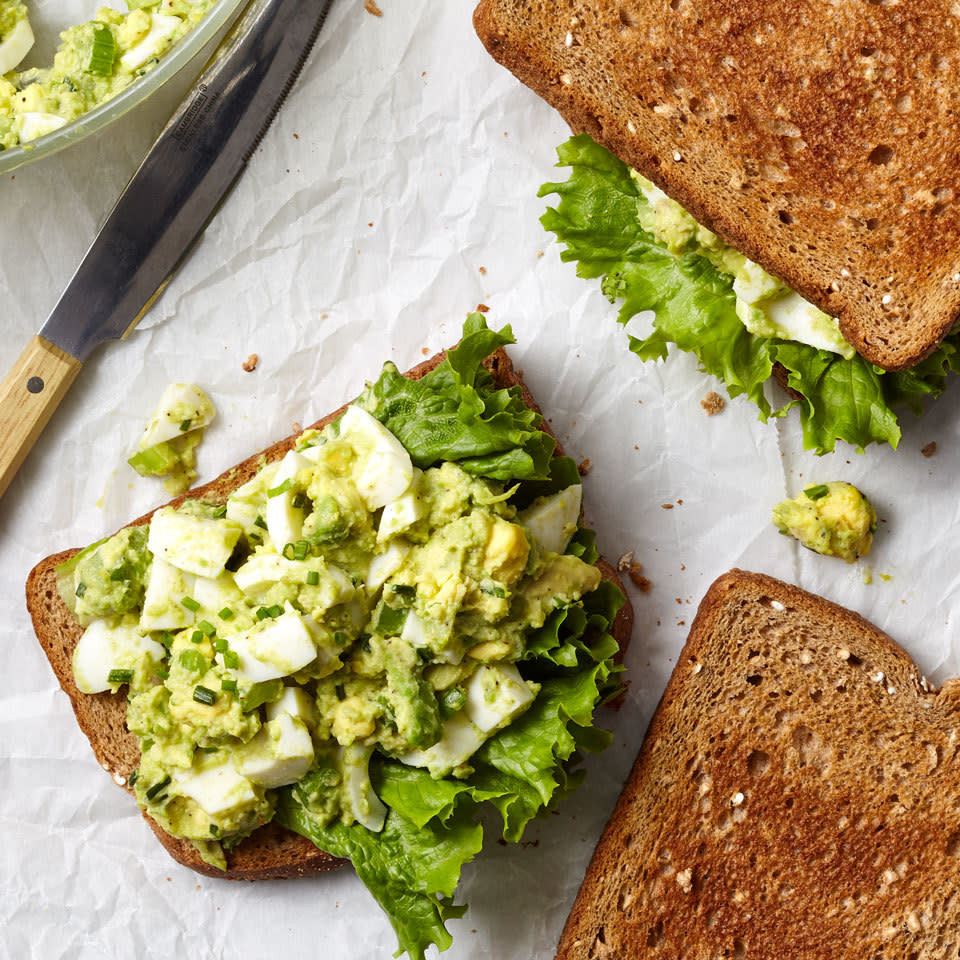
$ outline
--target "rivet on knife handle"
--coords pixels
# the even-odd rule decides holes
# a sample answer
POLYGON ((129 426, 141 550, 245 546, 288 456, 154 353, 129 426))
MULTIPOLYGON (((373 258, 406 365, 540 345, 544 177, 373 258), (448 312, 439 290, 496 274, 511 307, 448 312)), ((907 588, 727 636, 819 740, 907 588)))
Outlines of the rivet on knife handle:
POLYGON ((0 386, 0 497, 4 493, 10 482, 81 368, 81 362, 39 335, 34 335, 0 386))

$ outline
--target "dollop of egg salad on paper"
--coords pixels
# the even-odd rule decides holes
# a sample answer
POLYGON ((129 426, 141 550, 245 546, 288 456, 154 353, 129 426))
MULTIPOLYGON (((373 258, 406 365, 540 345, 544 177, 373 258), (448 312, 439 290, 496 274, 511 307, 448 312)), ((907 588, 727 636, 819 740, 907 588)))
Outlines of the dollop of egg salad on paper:
POLYGON ((602 279, 602 290, 611 302, 620 302, 618 318, 623 325, 649 310, 654 314, 652 329, 646 336, 629 336, 630 349, 644 360, 666 359, 670 345, 696 355, 701 369, 723 381, 731 398, 744 394, 759 407, 761 420, 785 415, 793 406, 799 407, 805 447, 821 455, 834 450, 837 439, 861 449, 874 442, 898 446, 901 434, 897 412, 908 409, 916 415, 945 388, 948 373, 960 371, 960 333, 953 331, 926 360, 907 371, 884 371, 858 355, 842 336, 836 322, 695 221, 683 208, 584 133, 558 147, 559 166, 572 168, 567 181, 543 184, 539 196, 558 195, 560 200, 540 220, 566 246, 560 258, 577 262, 578 276, 602 279), (777 362, 787 370, 789 387, 801 396, 773 409, 763 390, 777 362))
POLYGON ((215 0, 128 0, 126 13, 105 5, 97 9, 92 20, 62 31, 52 66, 16 70, 35 44, 26 5, 20 0, 0 0, 0 149, 26 144, 63 126, 111 98, 156 66, 167 50, 202 19, 215 0))
POLYGON ((553 456, 555 440, 539 428, 543 418, 523 404, 520 388, 498 389, 481 361, 513 338, 509 326, 496 333, 475 313, 466 319, 461 344, 421 380, 408 380, 391 363, 334 424, 299 435, 293 449, 218 503, 189 499, 78 553, 58 570, 60 592, 85 630, 73 655, 76 683, 85 694, 127 688, 127 724, 139 739, 142 761, 132 781, 139 804, 169 833, 192 841, 207 862, 225 868, 226 853, 261 824, 275 818, 335 856, 346 857, 391 919, 402 950, 419 959, 431 942, 443 950, 452 942, 443 922, 465 911, 452 900, 462 866, 482 848, 481 807, 499 812, 504 839, 518 842, 530 820, 552 809, 582 781, 581 753, 605 748, 611 736, 593 725, 594 708, 620 691, 611 624, 624 596, 595 568, 594 536, 581 522, 581 480, 571 459, 553 456))

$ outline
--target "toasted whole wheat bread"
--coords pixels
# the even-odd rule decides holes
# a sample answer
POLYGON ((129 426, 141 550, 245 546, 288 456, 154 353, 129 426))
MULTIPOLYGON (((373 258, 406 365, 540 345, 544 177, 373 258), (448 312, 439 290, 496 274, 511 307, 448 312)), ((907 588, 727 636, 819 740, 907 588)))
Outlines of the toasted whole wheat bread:
MULTIPOLYGON (((36 634, 60 685, 69 698, 79 725, 89 741, 98 761, 120 786, 133 793, 127 780, 141 760, 136 737, 126 729, 126 698, 106 692, 94 695, 81 694, 74 683, 72 653, 83 631, 57 593, 55 568, 78 552, 75 548, 47 557, 33 568, 26 583, 26 601, 36 634)), ((142 814, 168 852, 177 862, 207 876, 253 880, 304 876, 335 869, 347 863, 320 850, 307 839, 273 822, 259 829, 227 855, 227 869, 225 873, 205 863, 190 842, 169 836, 146 812, 142 814)), ((269 463, 281 458, 293 445, 296 436, 291 436, 240 463, 217 478, 169 502, 176 507, 187 498, 200 498, 220 502, 258 472, 263 457, 269 463)), ((520 386, 526 404, 539 412, 539 408, 505 352, 500 348, 485 362, 499 387, 520 386)), ((628 644, 632 630, 633 614, 628 600, 618 614, 611 631, 620 646, 620 657, 628 644)), ((434 368, 447 356, 445 350, 409 370, 405 375, 416 380, 434 368)), ((623 586, 614 568, 601 559, 597 565, 605 578, 623 586)), ((338 417, 346 407, 342 407, 311 425, 320 428, 338 417)), ((150 521, 153 511, 132 522, 136 526, 150 521)))
POLYGON ((960 681, 950 681, 936 693, 897 643, 854 613, 770 577, 735 570, 717 579, 704 598, 628 781, 595 852, 558 946, 558 959, 653 958, 696 960, 927 960, 957 956, 960 932, 960 765, 960 681))
POLYGON ((843 335, 864 357, 886 369, 909 368, 930 352, 952 326, 960 310, 960 211, 954 201, 960 166, 960 128, 953 115, 960 92, 960 18, 948 0, 875 0, 828 3, 810 0, 481 0, 473 18, 477 31, 490 54, 562 113, 575 132, 585 131, 676 199, 697 219, 831 315, 839 317, 843 335))

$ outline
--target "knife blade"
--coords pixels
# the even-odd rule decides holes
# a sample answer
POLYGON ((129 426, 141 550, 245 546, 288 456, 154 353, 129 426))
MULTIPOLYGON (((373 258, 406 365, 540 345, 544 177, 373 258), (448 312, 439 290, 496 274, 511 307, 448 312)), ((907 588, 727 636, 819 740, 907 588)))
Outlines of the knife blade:
POLYGON ((124 338, 157 299, 243 171, 298 76, 323 25, 332 0, 251 0, 172 117, 127 185, 40 332, 34 336, 0 386, 0 497, 91 352, 107 340, 124 338))

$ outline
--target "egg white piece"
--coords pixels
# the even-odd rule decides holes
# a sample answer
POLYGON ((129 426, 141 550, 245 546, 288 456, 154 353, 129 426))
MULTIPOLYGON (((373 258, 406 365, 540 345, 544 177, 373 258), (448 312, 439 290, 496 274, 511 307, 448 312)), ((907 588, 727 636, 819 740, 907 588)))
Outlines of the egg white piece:
POLYGON ((155 512, 151 520, 147 546, 154 555, 183 571, 208 578, 216 578, 222 574, 242 531, 239 526, 227 520, 195 516, 166 507, 155 512))
POLYGON ((238 773, 231 762, 227 761, 200 771, 173 771, 171 778, 178 792, 192 799, 210 816, 214 817, 225 814, 235 809, 251 805, 256 802, 256 796, 251 781, 238 773))
POLYGON ((303 722, 293 718, 286 712, 264 724, 253 739, 238 749, 234 756, 235 767, 242 776, 269 789, 273 789, 300 780, 312 766, 314 759, 314 748, 310 734, 303 722))
MULTIPOLYGON (((268 533, 275 548, 278 552, 282 551, 285 545, 300 539, 305 518, 303 508, 293 507, 294 491, 288 490, 267 499, 265 517, 268 533)), ((271 488, 280 487, 286 480, 292 480, 300 469, 313 467, 311 461, 291 449, 283 458, 271 484, 271 488)))
POLYGON ((21 124, 19 134, 21 144, 37 139, 66 125, 68 121, 59 115, 43 112, 28 111, 20 114, 21 124))
POLYGON ((20 19, 10 32, 5 35, 0 43, 0 76, 16 68, 34 45, 34 34, 27 18, 20 19))
POLYGON ((377 591, 389 577, 398 570, 403 563, 410 549, 410 545, 400 541, 394 541, 385 552, 374 557, 371 561, 366 581, 367 590, 372 593, 377 591))
POLYGON ((550 496, 546 497, 518 514, 517 521, 528 529, 542 551, 562 554, 576 530, 582 503, 582 487, 577 483, 550 496))
POLYGON ((505 726, 526 709, 534 701, 534 694, 521 676, 514 664, 495 664, 480 667, 471 677, 466 690, 467 698, 463 709, 471 722, 487 735, 505 726))
POLYGON ((169 383, 162 393, 155 412, 147 425, 138 445, 141 450, 181 436, 186 432, 206 427, 215 418, 215 410, 208 396, 195 384, 169 383), (189 417, 190 423, 188 430, 180 430, 184 419, 179 413, 185 409, 190 410, 193 415, 189 417))
POLYGON ((377 534, 377 542, 383 542, 403 532, 423 517, 426 511, 425 504, 417 494, 417 487, 419 478, 422 474, 421 470, 414 468, 410 488, 401 496, 385 505, 382 512, 377 534))
POLYGON ((110 625, 104 620, 93 620, 83 633, 74 651, 73 658, 74 674, 78 689, 85 694, 97 693, 112 689, 115 685, 108 680, 109 672, 116 668, 132 670, 146 654, 158 662, 165 656, 165 649, 160 643, 142 635, 133 624, 110 625))
POLYGON ((408 453, 399 440, 374 417, 358 406, 352 404, 342 416, 339 426, 341 437, 351 444, 359 455, 359 467, 354 476, 354 481, 369 510, 374 511, 397 499, 409 488, 413 477, 413 466, 408 453))
POLYGON ((173 629, 177 630, 191 625, 196 621, 195 612, 184 606, 181 601, 184 597, 191 596, 195 585, 195 577, 171 565, 155 554, 149 569, 144 599, 139 624, 141 631, 173 629))
POLYGON ((154 13, 151 18, 151 23, 149 31, 141 40, 122 55, 121 62, 125 69, 134 70, 161 53, 168 47, 174 35, 182 22, 179 17, 154 13))
MULTIPOLYGON (((314 660, 317 655, 317 650, 310 632, 297 612, 290 610, 265 626, 233 634, 228 637, 229 649, 238 655, 239 663, 234 671, 238 679, 249 684, 280 678, 292 674, 314 660)), ((222 653, 217 653, 217 659, 222 665, 224 658, 222 653)))
POLYGON ((279 700, 266 704, 265 710, 268 721, 272 721, 283 715, 288 715, 293 718, 307 722, 315 713, 315 703, 306 690, 299 686, 287 686, 279 700))
POLYGON ((382 830, 388 810, 377 795, 369 778, 369 761, 373 751, 373 746, 352 745, 341 749, 341 770, 344 782, 345 795, 355 820, 373 832, 382 830))
POLYGON ((439 741, 428 748, 409 751, 399 756, 401 762, 411 766, 426 767, 434 777, 443 775, 467 761, 487 739, 487 734, 482 731, 468 718, 463 709, 454 714, 444 722, 442 735, 439 741))

